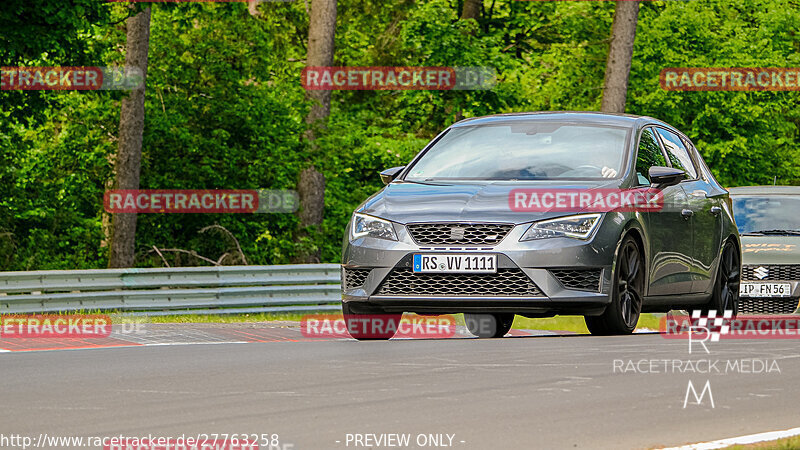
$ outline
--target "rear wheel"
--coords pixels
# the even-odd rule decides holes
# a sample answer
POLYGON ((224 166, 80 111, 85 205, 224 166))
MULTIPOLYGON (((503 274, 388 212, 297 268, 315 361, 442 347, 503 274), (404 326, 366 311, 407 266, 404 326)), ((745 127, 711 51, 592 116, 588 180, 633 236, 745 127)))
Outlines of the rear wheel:
POLYGON ((512 326, 515 315, 510 313, 504 314, 481 314, 465 313, 464 316, 466 325, 470 333, 480 338, 499 338, 508 333, 512 326))
POLYGON ((402 314, 391 314, 381 313, 373 314, 353 313, 351 306, 347 303, 342 303, 342 308, 345 324, 350 335, 357 340, 387 340, 391 338, 396 334, 400 321, 402 318, 402 314))
POLYGON ((700 308, 704 316, 707 316, 711 309, 717 312, 716 317, 722 317, 725 311, 731 311, 731 314, 734 318, 738 313, 740 274, 740 257, 735 245, 728 240, 723 247, 712 297, 708 304, 700 308))
POLYGON ((644 259, 636 240, 630 236, 626 236, 620 247, 615 265, 614 283, 612 289, 612 301, 601 316, 585 316, 586 325, 592 335, 612 335, 631 334, 635 328, 641 312, 645 278, 644 259))

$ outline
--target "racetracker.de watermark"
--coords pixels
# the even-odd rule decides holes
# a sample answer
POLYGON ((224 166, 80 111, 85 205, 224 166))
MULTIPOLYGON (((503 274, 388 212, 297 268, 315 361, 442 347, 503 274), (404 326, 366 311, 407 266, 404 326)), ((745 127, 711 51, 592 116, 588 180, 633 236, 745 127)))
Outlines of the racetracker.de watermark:
MULTIPOLYGON (((609 2, 624 1, 635 1, 639 2, 656 1, 668 1, 666 2, 674 1, 679 2, 694 1, 692 0, 587 0, 590 1, 605 1, 609 2)), ((541 2, 564 1, 588 1, 586 0, 514 0, 517 1, 522 1, 541 2)))
POLYGON ((664 199, 662 191, 648 187, 639 189, 597 189, 593 190, 581 189, 566 189, 524 188, 514 189, 509 193, 508 200, 509 208, 516 212, 572 212, 576 211, 589 212, 634 211, 661 211, 664 206, 664 199))
POLYGON ((488 90, 493 88, 497 81, 496 71, 489 67, 412 67, 305 67, 302 72, 302 83, 305 89, 310 90, 488 90))
POLYGON ((108 2, 127 3, 251 3, 274 2, 291 2, 295 0, 104 0, 108 2))
POLYGON ((25 91, 40 90, 134 90, 143 86, 144 79, 141 69, 134 67, 1 67, 0 72, 0 90, 21 90, 25 91))
POLYGON ((723 339, 800 339, 800 316, 794 315, 740 315, 733 318, 730 310, 719 316, 715 311, 711 311, 705 316, 699 311, 695 311, 691 316, 678 316, 668 315, 662 318, 660 324, 660 331, 663 337, 669 339, 680 339, 709 340, 713 343, 723 339))
POLYGON ((109 190, 104 193, 104 208, 107 213, 293 213, 299 208, 299 194, 292 190, 186 190, 154 189, 156 190, 109 190))
POLYGON ((366 314, 344 318, 340 315, 326 315, 317 314, 303 316, 300 326, 303 337, 320 338, 349 338, 356 335, 368 337, 372 335, 377 336, 394 333, 395 338, 449 338, 455 336, 456 326, 455 318, 451 315, 431 316, 403 315, 399 321, 396 315, 388 314, 366 314))
POLYGON ((800 68, 700 68, 664 68, 660 74, 660 84, 662 89, 668 91, 800 91, 800 68))
POLYGON ((0 319, 0 338, 6 339, 11 338, 103 338, 109 337, 112 331, 112 319, 106 315, 2 315, 0 319))

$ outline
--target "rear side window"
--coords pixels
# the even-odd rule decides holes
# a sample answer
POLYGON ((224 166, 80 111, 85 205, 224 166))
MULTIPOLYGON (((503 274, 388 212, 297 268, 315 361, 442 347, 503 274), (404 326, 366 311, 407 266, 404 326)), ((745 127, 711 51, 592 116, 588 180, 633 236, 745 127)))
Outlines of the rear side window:
POLYGON ((658 141, 651 128, 647 128, 643 130, 639 141, 638 154, 636 164, 636 169, 638 180, 640 185, 645 185, 650 184, 649 175, 649 168, 655 166, 667 166, 667 163, 658 141))
POLYGON ((689 153, 680 137, 673 133, 667 130, 659 128, 658 132, 661 136, 671 163, 674 168, 678 168, 685 171, 688 179, 693 179, 697 178, 697 173, 689 153))
POLYGON ((695 156, 697 163, 697 168, 702 178, 706 181, 714 184, 718 184, 707 164, 700 153, 691 141, 687 138, 683 137, 683 141, 685 145, 695 156))

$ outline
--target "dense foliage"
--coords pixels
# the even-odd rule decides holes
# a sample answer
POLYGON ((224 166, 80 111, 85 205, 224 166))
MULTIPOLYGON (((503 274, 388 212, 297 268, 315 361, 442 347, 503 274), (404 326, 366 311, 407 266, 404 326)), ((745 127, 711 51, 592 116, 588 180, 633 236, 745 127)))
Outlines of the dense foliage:
MULTIPOLYGON (((327 177, 325 221, 321 230, 299 245, 321 248, 324 261, 337 262, 344 228, 354 207, 381 187, 378 170, 406 163, 437 132, 460 118, 503 112, 535 110, 599 110, 614 2, 553 2, 485 1, 481 20, 459 20, 460 0, 400 0, 392 2, 339 0, 335 65, 490 66, 497 69, 499 84, 490 91, 334 91, 331 117, 313 152, 302 138, 309 106, 299 79, 307 47, 308 19, 305 1, 261 3, 259 17, 249 15, 245 3, 153 4, 141 187, 146 188, 293 188, 305 160, 312 159, 327 177)), ((670 122, 691 136, 723 184, 800 184, 799 97, 797 92, 666 92, 659 88, 658 75, 663 67, 800 67, 800 7, 795 0, 701 0, 689 2, 642 2, 626 112, 649 115, 670 122)), ((108 215, 103 211, 102 194, 112 181, 121 92, 1 92, 0 120, 0 270, 105 268, 108 215)), ((0 63, 4 65, 114 65, 124 60, 124 19, 130 12, 126 4, 85 1, 5 0, 0 8, 0 63)), ((229 235, 216 229, 200 232, 206 225, 219 224, 236 236, 250 264, 287 263, 299 249, 295 241, 296 217, 288 214, 240 215, 140 215, 137 236, 138 266, 161 266, 152 246, 192 250, 216 260, 236 247, 229 235)), ((168 254, 171 264, 206 264, 193 256, 168 254)), ((240 262, 233 255, 224 262, 240 262)))

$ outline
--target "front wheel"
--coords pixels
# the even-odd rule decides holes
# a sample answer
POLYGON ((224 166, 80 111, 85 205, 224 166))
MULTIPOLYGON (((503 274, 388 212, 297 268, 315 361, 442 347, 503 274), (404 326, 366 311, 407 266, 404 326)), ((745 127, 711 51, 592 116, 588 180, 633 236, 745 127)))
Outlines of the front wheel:
POLYGON ((740 274, 740 258, 736 246, 728 240, 723 247, 721 255, 715 283, 712 296, 708 304, 700 308, 704 316, 707 316, 711 310, 716 311, 716 316, 721 317, 726 312, 730 311, 731 316, 735 317, 738 313, 740 274))
POLYGON ((465 313, 464 315, 466 326, 470 333, 480 338, 498 338, 502 337, 509 332, 512 326, 515 314, 483 314, 465 313))
POLYGON ((387 340, 391 338, 396 334, 400 322, 402 318, 402 314, 366 314, 354 313, 348 303, 342 303, 342 308, 345 324, 350 335, 357 340, 387 340))
POLYGON ((636 240, 630 236, 626 236, 620 246, 616 259, 614 281, 612 289, 612 301, 601 316, 585 316, 585 324, 592 335, 618 335, 631 334, 636 327, 641 311, 645 280, 644 260, 643 255, 636 240))

